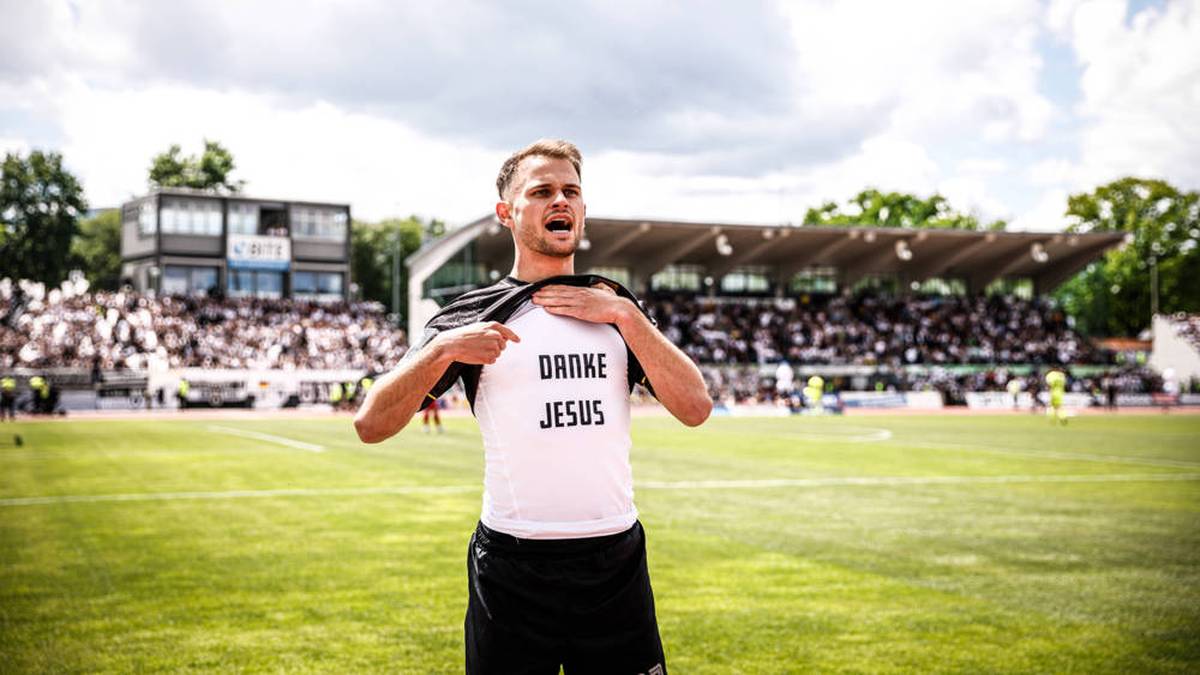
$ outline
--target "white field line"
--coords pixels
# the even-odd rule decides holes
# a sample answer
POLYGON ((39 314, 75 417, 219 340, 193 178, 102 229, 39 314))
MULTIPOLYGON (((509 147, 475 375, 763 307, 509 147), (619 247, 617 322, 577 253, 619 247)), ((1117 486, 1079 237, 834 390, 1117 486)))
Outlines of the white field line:
POLYGON ((887 429, 865 427, 861 430, 869 432, 857 435, 844 436, 833 434, 810 434, 803 432, 789 435, 797 435, 802 439, 813 439, 852 442, 880 442, 890 440, 893 436, 893 432, 887 429))
MULTIPOLYGON (((1163 473, 1159 474, 953 476, 830 477, 826 478, 677 481, 643 481, 636 484, 637 489, 648 490, 737 489, 765 489, 785 487, 834 487, 979 484, 1155 482, 1200 481, 1200 473, 1163 473)), ((424 494, 479 492, 483 487, 477 484, 435 486, 407 486, 322 489, 318 488, 113 494, 107 495, 67 495, 0 499, 0 507, 72 503, 242 499, 302 496, 346 496, 424 494)))
POLYGON ((983 452, 1044 459, 1054 459, 1109 463, 1119 463, 1162 467, 1200 469, 1200 463, 1183 460, 1175 460, 1163 458, 1142 458, 1129 456, 1053 451, 1022 450, 993 446, 963 443, 924 441, 909 441, 897 438, 897 442, 914 447, 924 447, 938 449, 958 450, 968 452, 983 452))
POLYGON ((0 499, 0 507, 72 503, 166 501, 183 500, 211 500, 305 496, 339 496, 429 494, 466 492, 481 490, 481 485, 447 485, 443 486, 407 486, 348 488, 303 488, 289 489, 140 493, 97 495, 69 495, 0 499))
POLYGON ((221 433, 259 440, 313 452, 319 453, 324 451, 324 446, 304 442, 288 438, 264 433, 217 425, 208 425, 206 429, 221 433))
POLYGON ((1200 480, 1200 473, 1164 473, 1158 474, 1043 475, 957 476, 915 476, 837 477, 801 479, 757 479, 735 480, 669 481, 645 481, 637 483, 637 489, 754 489, 788 487, 827 487, 984 484, 1042 483, 1084 483, 1194 481, 1200 480))
MULTIPOLYGON (((894 434, 890 429, 870 427, 842 427, 846 429, 853 429, 864 433, 854 434, 825 434, 817 432, 799 431, 779 431, 775 436, 802 441, 863 442, 879 442, 891 440, 894 434)), ((710 429, 708 433, 720 433, 730 435, 744 436, 748 431, 737 429, 710 429)))

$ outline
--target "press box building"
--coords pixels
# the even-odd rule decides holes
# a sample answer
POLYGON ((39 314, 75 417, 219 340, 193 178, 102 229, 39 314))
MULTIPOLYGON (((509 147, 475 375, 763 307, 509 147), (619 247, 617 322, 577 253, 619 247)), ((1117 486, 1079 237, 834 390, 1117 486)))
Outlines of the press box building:
POLYGON ((211 294, 218 291, 232 297, 348 299, 350 266, 350 210, 348 205, 259 199, 238 194, 220 195, 188 189, 164 188, 122 204, 121 277, 139 291, 153 290, 173 294, 211 294))

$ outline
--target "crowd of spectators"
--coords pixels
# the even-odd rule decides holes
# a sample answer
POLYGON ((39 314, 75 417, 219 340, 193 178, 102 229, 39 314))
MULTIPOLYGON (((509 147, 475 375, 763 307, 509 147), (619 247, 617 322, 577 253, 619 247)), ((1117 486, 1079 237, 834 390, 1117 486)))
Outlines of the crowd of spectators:
MULTIPOLYGON (((1005 365, 1033 365, 1035 374, 1065 364, 1110 364, 1110 356, 1076 333, 1063 313, 1043 300, 1026 300, 1010 296, 955 296, 892 298, 864 294, 749 301, 689 296, 654 296, 645 303, 667 337, 699 363, 715 399, 740 401, 771 401, 777 393, 771 364, 884 366, 867 377, 827 377, 830 388, 888 391, 939 390, 950 403, 960 401, 967 391, 1001 391, 1013 376, 1005 365), (988 364, 966 372, 945 365, 988 364)), ((84 282, 47 290, 38 283, 0 281, 0 368, 63 368, 137 371, 191 367, 241 369, 352 369, 379 374, 393 368, 407 350, 405 333, 391 325, 379 303, 313 302, 308 300, 152 295, 129 292, 89 292, 84 282)), ((1144 367, 1132 366, 1099 375, 1071 378, 1071 391, 1152 392, 1162 387, 1157 375, 1144 367)), ((1175 321, 1181 332, 1200 340, 1200 316, 1175 321)), ((1025 375, 1023 388, 1040 383, 1040 375, 1025 375)))
POLYGON ((700 363, 769 363, 786 360, 792 363, 902 366, 949 364, 1107 364, 1111 358, 1077 333, 1063 312, 1042 299, 1026 300, 1011 296, 961 296, 885 297, 861 294, 778 299, 753 302, 691 296, 666 296, 649 299, 647 308, 667 337, 700 363))
POLYGON ((282 299, 156 296, 127 292, 92 292, 64 283, 63 287, 47 291, 39 284, 0 284, 0 369, 60 367, 111 370, 172 369, 190 367, 244 369, 354 369, 381 373, 395 366, 406 350, 406 334, 389 323, 380 304, 367 302, 345 303, 282 299))
POLYGON ((1182 313, 1178 313, 1168 318, 1178 335, 1185 339, 1198 350, 1200 350, 1200 314, 1189 315, 1182 313))

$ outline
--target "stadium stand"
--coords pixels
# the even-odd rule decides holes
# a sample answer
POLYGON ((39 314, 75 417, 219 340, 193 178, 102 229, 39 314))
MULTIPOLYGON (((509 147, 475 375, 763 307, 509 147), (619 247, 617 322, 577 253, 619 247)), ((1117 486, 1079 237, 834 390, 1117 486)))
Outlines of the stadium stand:
MULTIPOLYGON (((778 400, 775 365, 783 360, 801 369, 803 375, 822 374, 833 391, 862 390, 873 392, 939 392, 947 404, 963 404, 969 392, 1003 391, 1010 378, 1021 378, 1023 390, 1042 368, 1066 365, 1075 371, 1069 387, 1072 392, 1142 394, 1157 391, 1162 384, 1154 372, 1141 366, 1115 367, 1111 355, 1074 331, 1069 320, 1048 301, 1010 296, 886 296, 866 292, 777 298, 726 297, 676 293, 650 295, 645 304, 668 337, 700 364, 715 399, 742 403, 769 403, 778 400)), ((136 374, 191 369, 211 371, 350 371, 379 374, 395 366, 407 348, 404 331, 391 327, 378 303, 313 302, 308 300, 170 296, 121 292, 72 293, 69 285, 49 291, 24 281, 19 292, 10 284, 0 288, 0 369, 44 372, 57 387, 82 390, 105 382, 111 389, 137 394, 151 387, 136 374)), ((324 400, 317 394, 304 400, 324 400)))
POLYGON ((222 298, 165 296, 160 298, 129 292, 98 292, 66 297, 52 295, 44 300, 32 299, 19 307, 0 310, 0 364, 5 368, 20 366, 35 368, 58 367, 107 370, 199 367, 291 370, 341 368, 381 372, 394 366, 407 348, 404 332, 389 325, 378 303, 316 303, 292 299, 222 298))
POLYGON ((918 364, 1109 364, 1112 359, 1074 331, 1063 313, 1042 299, 1026 300, 1009 296, 982 296, 882 297, 863 293, 851 295, 821 296, 779 299, 714 298, 677 295, 651 299, 646 306, 669 339, 700 363, 771 363, 776 362, 902 366, 918 364))

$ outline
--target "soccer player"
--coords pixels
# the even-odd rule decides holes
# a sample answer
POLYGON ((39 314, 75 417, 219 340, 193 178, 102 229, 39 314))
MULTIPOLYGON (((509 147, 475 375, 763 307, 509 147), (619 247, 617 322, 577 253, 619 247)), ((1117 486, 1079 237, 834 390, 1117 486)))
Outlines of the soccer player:
POLYGON ((778 399, 782 401, 790 401, 793 392, 794 382, 794 371, 788 362, 785 359, 778 364, 775 374, 775 386, 778 399))
POLYGON ((1061 370, 1053 369, 1046 374, 1045 379, 1049 389, 1049 406, 1047 410, 1047 416, 1063 425, 1067 424, 1066 412, 1063 408, 1063 402, 1067 380, 1067 376, 1061 370))
POLYGON ((1007 381, 1006 389, 1011 399, 1014 411, 1019 410, 1020 393, 1022 392, 1023 385, 1019 377, 1013 376, 1007 381))
POLYGON ((630 388, 634 382, 645 384, 670 413, 690 427, 703 423, 713 407, 698 367, 659 332, 632 295, 617 283, 591 275, 574 276, 574 256, 586 228, 580 152, 566 141, 538 141, 506 159, 497 180, 496 218, 512 234, 516 255, 510 276, 491 286, 466 294, 438 312, 397 368, 376 382, 354 422, 363 441, 380 442, 401 430, 419 408, 460 378, 484 437, 485 467, 482 515, 468 549, 468 605, 465 623, 467 673, 559 673, 666 673, 646 561, 644 532, 637 519, 629 460, 630 388))
POLYGON ((11 420, 15 420, 15 411, 16 391, 17 383, 15 378, 10 375, 5 375, 0 380, 0 422, 6 417, 11 420))
POLYGON ((807 384, 803 391, 808 406, 813 414, 820 414, 824 412, 822 404, 824 389, 824 380, 818 375, 813 375, 808 379, 807 384))
POLYGON ((441 405, 440 400, 435 398, 429 401, 428 405, 424 408, 422 424, 424 433, 429 433, 430 429, 430 419, 432 418, 439 434, 444 433, 444 429, 441 422, 439 412, 441 405))

